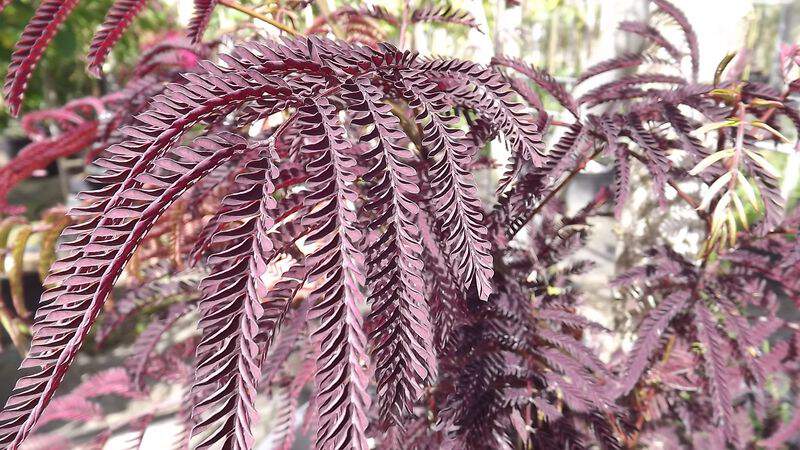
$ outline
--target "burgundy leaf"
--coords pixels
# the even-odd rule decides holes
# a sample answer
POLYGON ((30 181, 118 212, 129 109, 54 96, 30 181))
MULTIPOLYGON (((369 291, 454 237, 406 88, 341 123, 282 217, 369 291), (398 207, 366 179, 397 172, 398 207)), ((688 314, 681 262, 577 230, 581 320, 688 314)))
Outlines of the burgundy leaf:
POLYGON ((113 47, 119 40, 124 32, 130 25, 135 16, 139 13, 147 2, 147 0, 115 0, 105 18, 103 23, 95 34, 92 40, 87 58, 88 62, 88 70, 94 76, 99 77, 104 61, 113 47))
POLYGON ((655 309, 651 310, 642 322, 638 331, 638 338, 631 352, 626 365, 626 369, 618 394, 624 395, 631 391, 647 368, 652 355, 660 345, 662 335, 673 319, 683 311, 689 299, 689 294, 684 291, 678 291, 660 301, 655 309))
POLYGON ((15 47, 7 73, 3 90, 5 98, 12 116, 18 116, 27 84, 39 60, 57 32, 59 27, 67 18, 77 4, 79 0, 43 0, 36 9, 34 16, 28 23, 15 47))
POLYGON ((210 20, 212 14, 219 0, 195 0, 194 3, 195 11, 189 25, 189 37, 192 42, 196 43, 201 41, 204 32, 210 20))
POLYGON ((492 264, 482 210, 472 174, 464 168, 474 157, 461 140, 463 133, 454 128, 454 117, 446 115, 444 105, 441 104, 441 92, 436 90, 436 86, 412 75, 404 80, 404 87, 413 95, 412 106, 421 108, 417 120, 423 131, 423 144, 428 150, 433 162, 431 168, 431 180, 435 190, 433 194, 436 204, 436 213, 443 222, 451 258, 455 259, 456 266, 463 281, 470 284, 475 283, 480 299, 487 299, 491 293, 492 264))
POLYGON ((347 203, 355 201, 357 195, 351 186, 356 178, 351 171, 357 162, 346 153, 348 145, 345 139, 345 131, 334 112, 334 108, 327 99, 318 99, 302 107, 299 120, 306 142, 302 151, 315 158, 310 164, 312 172, 309 182, 312 192, 306 199, 316 205, 316 212, 305 216, 303 223, 315 228, 307 240, 319 249, 307 257, 307 263, 315 268, 310 272, 310 281, 318 283, 309 300, 313 306, 309 313, 309 318, 319 323, 311 336, 317 350, 316 393, 315 402, 319 412, 315 445, 320 448, 342 448, 367 449, 366 430, 370 398, 366 390, 368 382, 366 344, 359 307, 365 303, 363 292, 365 257, 357 245, 362 235, 355 226, 355 213, 347 203))
POLYGON ((710 311, 700 301, 694 305, 694 313, 698 321, 698 338, 703 347, 703 358, 705 363, 706 375, 709 381, 714 417, 718 424, 722 428, 725 438, 735 446, 739 446, 739 439, 734 418, 734 412, 729 383, 726 373, 726 359, 722 349, 723 338, 717 330, 715 321, 710 311))
POLYGON ((699 46, 696 34, 691 24, 683 12, 668 0, 653 0, 660 10, 672 18, 679 25, 683 32, 689 48, 692 70, 693 81, 697 81, 699 69, 699 46))

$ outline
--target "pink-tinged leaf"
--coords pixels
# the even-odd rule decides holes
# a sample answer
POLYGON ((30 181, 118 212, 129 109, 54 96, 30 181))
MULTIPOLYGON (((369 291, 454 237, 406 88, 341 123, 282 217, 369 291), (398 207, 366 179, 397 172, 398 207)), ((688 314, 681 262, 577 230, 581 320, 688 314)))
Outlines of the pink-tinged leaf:
POLYGON ((262 319, 266 310, 260 299, 268 295, 261 279, 270 260, 278 253, 268 232, 274 223, 271 213, 277 204, 271 196, 275 188, 273 180, 279 174, 273 164, 274 150, 272 140, 268 149, 262 149, 262 154, 248 162, 239 177, 242 189, 226 196, 222 205, 229 207, 222 223, 237 226, 215 234, 211 239, 213 244, 222 244, 223 248, 208 259, 213 272, 202 283, 203 297, 200 303, 202 339, 197 349, 197 366, 192 389, 197 399, 192 415, 198 419, 192 431, 193 437, 208 429, 212 430, 197 447, 208 448, 221 443, 223 448, 250 449, 254 444, 252 426, 258 419, 255 402, 265 354, 288 309, 289 299, 281 305, 267 339, 260 339, 262 319), (199 395, 206 391, 212 392, 209 396, 199 395))
MULTIPOLYGON (((95 248, 86 252, 102 254, 107 260, 107 264, 87 270, 70 266, 64 270, 51 273, 50 278, 61 279, 60 283, 50 292, 51 300, 42 305, 32 328, 33 336, 30 352, 22 364, 22 368, 41 367, 37 372, 19 380, 0 417, 0 444, 16 449, 32 430, 61 382, 102 308, 103 304, 125 264, 154 223, 174 200, 196 181, 235 153, 243 151, 245 147, 241 139, 226 133, 223 137, 200 138, 195 142, 209 154, 205 160, 176 178, 173 183, 165 185, 157 201, 147 203, 145 208, 130 208, 139 211, 139 217, 126 218, 131 231, 128 235, 94 244, 95 248), (82 313, 65 321, 58 318, 59 309, 53 309, 61 295, 68 295, 77 291, 83 294, 70 305, 71 309, 82 313), (59 338, 55 341, 51 339, 51 331, 57 331, 59 338), (49 312, 53 312, 55 317, 49 318, 49 312)), ((65 259, 92 256, 72 252, 65 259)))
POLYGON ((139 13, 147 2, 147 0, 115 0, 114 4, 110 8, 102 24, 95 34, 90 45, 89 53, 87 57, 88 63, 88 71, 94 76, 99 77, 104 61, 113 47, 119 40, 124 32, 130 25, 132 21, 139 13))
POLYGON ((211 16, 219 0, 195 0, 194 3, 195 11, 189 25, 189 37, 192 42, 197 43, 201 41, 205 30, 211 18, 211 16))
POLYGON ((39 60, 57 32, 58 28, 67 18, 77 4, 79 0, 43 0, 36 9, 34 16, 25 27, 12 55, 3 90, 4 96, 12 116, 17 116, 20 110, 29 79, 39 60))
POLYGON ((618 221, 621 217, 623 209, 629 197, 631 188, 630 185, 630 175, 631 171, 629 157, 629 148, 623 144, 617 144, 615 148, 616 163, 614 167, 614 216, 618 221))
POLYGON ((469 12, 447 6, 436 7, 434 6, 424 6, 416 9, 412 11, 410 19, 411 23, 422 22, 433 22, 455 24, 461 25, 477 29, 479 28, 473 16, 469 12))
POLYGON ((658 197, 659 202, 662 206, 666 205, 665 190, 668 178, 668 173, 671 166, 665 150, 659 143, 654 133, 644 127, 643 122, 639 116, 635 114, 628 114, 629 134, 634 143, 639 146, 645 155, 645 162, 647 167, 653 178, 653 187, 658 197))
POLYGON ((416 119, 423 131, 422 143, 431 158, 431 182, 434 188, 433 196, 436 204, 436 214, 443 223, 451 258, 465 284, 476 286, 479 297, 486 300, 492 292, 491 279, 493 275, 492 259, 482 207, 477 195, 474 177, 466 168, 474 157, 462 141, 463 133, 454 127, 455 118, 447 114, 441 100, 441 93, 434 84, 428 82, 418 73, 407 74, 403 82, 411 97, 411 105, 421 110, 416 119))
POLYGON ((663 34, 654 27, 645 23, 632 21, 627 21, 620 23, 619 28, 621 30, 636 34, 650 41, 654 44, 662 48, 676 61, 680 61, 682 57, 682 53, 663 36, 663 34))
POLYGON ((511 68, 521 73, 550 94, 566 109, 576 118, 580 117, 578 104, 562 83, 559 82, 544 69, 540 69, 524 63, 523 61, 508 57, 502 56, 496 56, 492 58, 492 64, 511 68))
POLYGON ((652 59, 645 55, 640 53, 627 53, 611 59, 603 61, 592 66, 587 69, 580 75, 576 81, 576 85, 588 79, 613 70, 625 69, 637 67, 652 59))
POLYGON ((683 12, 668 0, 653 0, 660 10, 671 17, 679 25, 683 32, 688 46, 691 61, 693 81, 697 81, 699 69, 699 46, 696 34, 691 24, 683 12))
POLYGON ((793 415, 789 421, 781 423, 776 431, 773 432, 769 437, 758 442, 759 446, 762 446, 767 449, 772 450, 783 448, 786 443, 800 438, 800 401, 796 401, 794 408, 793 415))
POLYGON ((43 169, 57 159, 75 154, 89 147, 97 137, 99 123, 93 120, 84 122, 57 137, 32 143, 23 148, 15 157, 0 169, 0 210, 9 207, 7 200, 8 193, 20 182, 30 177, 36 170, 43 169))
POLYGON ((147 327, 139 336, 132 346, 132 357, 126 362, 126 366, 130 367, 133 379, 132 382, 134 386, 140 390, 144 390, 144 375, 147 365, 156 346, 160 341, 164 333, 168 331, 175 322, 185 315, 189 310, 189 304, 184 302, 174 304, 170 307, 162 319, 152 321, 147 327))
POLYGON ((406 161, 412 158, 411 152, 398 144, 401 128, 399 120, 391 112, 391 108, 382 101, 382 93, 366 79, 358 79, 353 83, 345 83, 345 96, 354 112, 353 124, 375 126, 371 131, 361 136, 361 141, 368 142, 373 139, 377 142, 363 157, 375 158, 375 164, 363 177, 374 184, 367 195, 377 200, 366 203, 365 208, 374 213, 376 218, 370 222, 369 229, 382 230, 370 244, 367 260, 369 272, 367 277, 368 297, 372 309, 368 322, 369 337, 375 362, 381 425, 384 430, 391 425, 402 425, 404 417, 411 415, 414 403, 421 397, 425 383, 435 379, 435 359, 433 351, 433 332, 429 317, 428 307, 423 294, 421 247, 416 221, 419 207, 414 200, 419 192, 416 172, 406 161))
POLYGON ((320 247, 307 257, 307 263, 313 267, 309 280, 317 286, 308 298, 313 308, 309 311, 309 318, 318 324, 311 336, 317 353, 316 388, 315 404, 318 411, 317 448, 365 450, 369 448, 366 439, 367 417, 371 401, 367 389, 368 380, 367 369, 369 361, 366 351, 366 338, 363 332, 360 308, 365 302, 363 293, 365 257, 358 246, 355 212, 350 204, 358 197, 353 188, 355 177, 351 170, 357 163, 347 152, 349 145, 345 139, 345 130, 339 122, 333 105, 326 99, 320 99, 301 107, 299 122, 303 135, 308 137, 302 151, 314 158, 311 163, 310 194, 306 199, 319 213, 304 216, 303 223, 315 230, 308 237, 307 242, 320 247))
POLYGON ((617 394, 624 395, 631 391, 636 385, 647 368, 653 354, 661 344, 662 335, 673 319, 683 311, 689 299, 688 293, 684 291, 677 291, 660 301, 656 308, 650 311, 642 322, 638 331, 638 338, 628 359, 624 376, 617 394))
POLYGON ((686 80, 678 76, 655 74, 636 74, 622 77, 601 85, 593 89, 580 97, 577 101, 580 105, 587 104, 591 107, 599 99, 603 99, 608 97, 608 91, 620 91, 643 85, 652 84, 685 85, 686 80))
POLYGON ((1 1, 0 2, 0 13, 10 4, 15 0, 3 0, 1 1))
POLYGON ((697 322, 697 328, 698 338, 703 347, 703 358, 711 396, 714 419, 723 431, 725 438, 736 447, 740 446, 738 433, 734 417, 734 410, 727 372, 726 354, 723 347, 724 338, 718 333, 716 321, 706 306, 701 302, 697 302, 694 307, 694 312, 697 322))

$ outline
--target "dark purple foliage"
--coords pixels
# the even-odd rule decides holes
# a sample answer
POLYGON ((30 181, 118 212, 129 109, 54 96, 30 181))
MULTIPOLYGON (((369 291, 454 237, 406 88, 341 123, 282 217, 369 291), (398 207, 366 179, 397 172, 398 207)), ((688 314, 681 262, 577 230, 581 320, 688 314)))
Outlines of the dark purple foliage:
MULTIPOLYGON (((149 322, 133 344, 131 358, 102 385, 113 395, 140 396, 152 381, 185 385, 177 416, 183 429, 178 446, 254 448, 258 396, 270 396, 277 404, 272 436, 275 447, 289 449, 297 434, 307 434, 319 449, 399 448, 636 448, 657 441, 679 447, 778 448, 796 438, 800 335, 795 322, 777 311, 800 305, 799 210, 785 210, 777 176, 755 146, 783 139, 780 130, 799 121, 789 94, 764 85, 729 81, 716 87, 696 83, 697 40, 685 16, 666 0, 653 0, 656 7, 680 26, 688 48, 671 43, 653 24, 626 22, 621 28, 653 43, 644 52, 620 56, 587 69, 577 83, 617 69, 632 72, 581 94, 528 63, 497 55, 489 67, 456 59, 429 59, 369 38, 364 19, 396 20, 383 8, 337 10, 311 27, 313 36, 246 42, 210 61, 181 65, 162 61, 158 55, 187 51, 196 56, 212 49, 171 42, 144 55, 137 75, 108 106, 112 120, 70 107, 29 118, 25 129, 36 137, 53 121, 65 135, 41 137, 57 141, 88 119, 98 129, 90 140, 101 148, 84 202, 70 212, 75 221, 65 232, 33 325, 31 349, 22 365, 23 374, 0 417, 0 447, 17 449, 26 439, 65 446, 37 430, 48 418, 86 420, 101 413, 83 388, 54 399, 55 392, 101 314, 96 340, 106 344, 134 316, 147 315, 149 322), (625 328, 606 329, 583 316, 582 276, 594 266, 580 254, 596 220, 626 208, 637 172, 644 174, 665 214, 680 201, 697 211, 703 248, 681 254, 663 239, 652 249, 634 248, 641 260, 616 276, 613 285, 627 305, 638 305, 624 314, 636 339, 630 350, 601 359, 596 337, 625 328), (557 195, 595 157, 614 167, 615 181, 571 215, 557 195), (490 204, 476 182, 476 172, 495 166, 484 150, 493 139, 501 137, 512 157, 490 204), (567 124, 551 120, 535 90, 553 97, 575 120, 567 124), (164 339, 176 324, 196 319, 198 334, 178 340, 164 339), (336 24, 352 24, 350 42, 319 37, 336 24), (680 189, 683 182, 706 183, 709 193, 698 199, 680 189), (692 67, 691 80, 681 75, 680 65, 688 53, 692 67), (752 204, 754 221, 740 211, 740 195, 752 204), (127 294, 108 300, 116 284, 127 284, 127 294), (781 394, 767 387, 772 380, 788 387, 781 394), (712 132, 704 141, 694 131, 703 125, 712 132), (303 402, 307 413, 295 421, 303 402)), ((54 32, 39 19, 27 33, 41 41, 22 45, 9 94, 18 101, 30 70, 18 61, 35 61, 54 32)), ((95 68, 143 2, 116 2, 96 46, 95 68)), ((402 20, 475 24, 470 15, 447 8, 423 7, 402 20)), ((197 2, 190 37, 200 40, 216 2, 197 2)), ((141 434, 158 410, 124 426, 141 434)), ((62 21, 67 12, 52 12, 43 5, 40 14, 62 21)))

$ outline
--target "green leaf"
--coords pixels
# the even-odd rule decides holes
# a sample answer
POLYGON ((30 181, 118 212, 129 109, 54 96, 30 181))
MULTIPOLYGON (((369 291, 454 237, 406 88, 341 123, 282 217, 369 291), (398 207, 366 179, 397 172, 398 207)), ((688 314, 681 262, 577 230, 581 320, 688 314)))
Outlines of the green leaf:
POLYGON ((728 65, 733 59, 736 56, 737 52, 731 52, 726 54, 720 62, 717 67, 715 71, 714 80, 714 85, 715 87, 719 85, 722 75, 728 65))
POLYGON ((780 178, 781 176, 780 171, 776 168, 768 161, 761 155, 751 150, 745 149, 746 154, 757 164, 761 167, 771 175, 776 178, 780 178))
POLYGON ((731 180, 732 176, 732 172, 727 172, 718 178, 715 182, 711 184, 708 191, 705 193, 701 203, 697 208, 699 210, 703 210, 707 209, 713 199, 720 190, 731 180))
POLYGON ((747 179, 743 174, 743 173, 737 170, 736 172, 737 180, 739 184, 744 192, 747 198, 749 203, 753 206, 756 211, 759 211, 759 206, 755 191, 753 187, 747 179))
POLYGON ((726 192, 720 199, 715 207, 714 211, 712 215, 712 234, 715 234, 721 230, 721 226, 725 223, 727 211, 727 208, 730 202, 730 193, 726 192))
POLYGON ((746 213, 743 204, 741 200, 736 192, 731 192, 731 199, 740 221, 745 229, 749 229, 746 213))
POLYGON ((787 143, 791 141, 778 131, 769 125, 763 122, 759 121, 753 121, 749 123, 752 126, 763 129, 768 131, 775 136, 779 138, 782 142, 787 143))
POLYGON ((735 148, 731 148, 713 153, 702 160, 692 169, 689 172, 690 175, 694 176, 698 174, 719 160, 733 156, 735 152, 735 148))
POLYGON ((728 127, 733 127, 738 126, 740 122, 739 119, 728 119, 721 122, 716 122, 705 125, 695 130, 694 133, 699 134, 706 134, 712 131, 723 128, 728 127))

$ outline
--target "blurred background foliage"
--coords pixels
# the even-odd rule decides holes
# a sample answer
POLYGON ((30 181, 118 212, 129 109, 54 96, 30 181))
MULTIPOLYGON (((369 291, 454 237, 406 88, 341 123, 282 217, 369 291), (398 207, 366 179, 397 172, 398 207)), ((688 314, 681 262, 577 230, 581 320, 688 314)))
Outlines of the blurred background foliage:
MULTIPOLYGON (((88 47, 95 30, 112 4, 114 0, 95 0, 88 2, 80 2, 44 55, 32 78, 24 103, 23 111, 31 111, 60 105, 71 99, 92 95, 100 95, 105 91, 104 81, 91 78, 85 70, 85 59, 88 47)), ((112 59, 125 65, 135 62, 141 45, 160 31, 176 26, 173 14, 160 14, 166 6, 153 2, 158 8, 146 8, 113 51, 112 59)), ((0 18, 0 61, 9 61, 15 45, 24 27, 33 15, 37 1, 12 1, 0 18)), ((0 130, 10 126, 10 117, 0 98, 0 130)), ((7 63, 0 64, 0 76, 4 78, 7 70, 7 63)), ((14 129, 6 131, 13 133, 14 129)))

